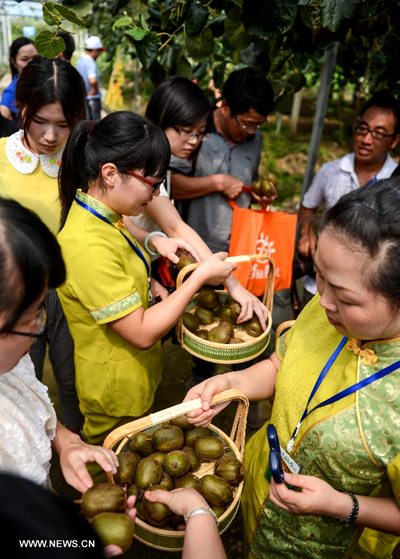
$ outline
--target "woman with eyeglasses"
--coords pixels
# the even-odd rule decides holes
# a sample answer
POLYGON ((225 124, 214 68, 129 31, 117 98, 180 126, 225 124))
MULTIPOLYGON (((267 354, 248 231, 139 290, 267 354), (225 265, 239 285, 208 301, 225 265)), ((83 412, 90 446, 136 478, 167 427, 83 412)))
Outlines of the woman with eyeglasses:
MULTIPOLYGON (((171 152, 171 159, 167 173, 165 184, 160 186, 160 196, 154 199, 142 214, 125 220, 126 226, 139 241, 145 244, 146 238, 150 250, 167 257, 174 263, 178 262, 177 252, 173 244, 167 245, 166 239, 161 235, 167 234, 170 239, 183 239, 193 247, 196 260, 203 260, 212 254, 211 250, 196 231, 183 221, 176 208, 169 200, 171 175, 174 171, 189 173, 194 168, 197 155, 203 138, 207 131, 212 111, 210 103, 200 88, 191 80, 178 76, 167 78, 157 87, 148 104, 146 111, 146 118, 161 127, 169 141, 171 152), (162 233, 157 235, 160 229, 162 233)), ((239 284, 232 275, 225 283, 229 294, 242 305, 242 311, 237 323, 241 323, 250 319, 254 311, 258 316, 264 329, 268 311, 261 302, 239 284)))
POLYGON ((62 206, 62 229, 58 236, 67 266, 67 279, 58 292, 74 340, 77 387, 81 410, 85 417, 83 433, 86 441, 101 445, 107 433, 118 425, 143 415, 150 409, 162 372, 162 353, 160 340, 184 311, 189 301, 204 283, 218 284, 228 278, 236 265, 224 261, 226 253, 215 254, 206 260, 175 293, 168 297, 151 278, 150 260, 145 250, 124 227, 122 216, 140 215, 158 194, 168 167, 170 152, 168 140, 160 128, 138 115, 127 111, 109 114, 98 123, 85 121, 78 124, 69 137, 63 155, 59 180, 60 198, 62 206), (150 307, 150 301, 160 293, 163 301, 150 307))
POLYGON ((61 469, 67 482, 82 493, 93 484, 84 464, 95 461, 107 472, 116 472, 118 462, 114 453, 106 449, 88 446, 76 435, 63 426, 57 419, 45 386, 36 378, 29 352, 32 342, 43 333, 46 322, 46 311, 44 305, 46 289, 59 287, 65 279, 65 267, 60 248, 54 236, 35 214, 14 201, 0 198, 0 471, 24 477, 47 488, 51 487, 49 475, 52 449, 59 453, 61 469))
MULTIPOLYGON (((73 126, 85 116, 85 97, 82 79, 76 69, 64 60, 44 58, 37 56, 21 71, 16 88, 16 101, 23 128, 9 137, 0 140, 0 196, 13 199, 36 213, 55 235, 59 230, 61 207, 58 195, 58 184, 57 179, 61 158, 65 143, 73 126)), ((47 350, 58 385, 62 418, 65 425, 70 429, 78 433, 83 423, 75 386, 74 353, 72 339, 55 289, 48 289, 46 296, 46 306, 48 314, 48 322, 43 336, 32 345, 31 356, 38 379, 42 380, 44 363, 47 350)))

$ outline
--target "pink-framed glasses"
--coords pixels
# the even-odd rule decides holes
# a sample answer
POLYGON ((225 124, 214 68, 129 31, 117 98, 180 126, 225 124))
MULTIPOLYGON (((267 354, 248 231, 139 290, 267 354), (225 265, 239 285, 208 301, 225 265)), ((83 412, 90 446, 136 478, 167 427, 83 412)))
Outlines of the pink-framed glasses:
POLYGON ((143 183, 152 188, 152 193, 154 194, 161 185, 163 181, 158 181, 156 182, 146 178, 139 174, 135 172, 130 170, 126 170, 126 172, 143 183))

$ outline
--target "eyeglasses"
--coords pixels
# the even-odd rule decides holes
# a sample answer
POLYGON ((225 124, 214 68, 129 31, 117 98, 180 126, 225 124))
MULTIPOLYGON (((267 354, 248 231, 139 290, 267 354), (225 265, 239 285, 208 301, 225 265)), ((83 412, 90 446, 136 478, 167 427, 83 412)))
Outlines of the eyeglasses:
POLYGON ((180 136, 186 140, 194 140, 198 141, 200 140, 204 137, 205 133, 206 132, 193 132, 190 130, 188 130, 174 126, 171 127, 180 135, 180 136))
POLYGON ((355 132, 357 135, 366 136, 369 132, 374 140, 381 141, 385 138, 388 137, 393 137, 397 135, 396 133, 388 134, 386 134, 380 131, 376 130, 371 130, 367 125, 363 124, 359 124, 355 129, 355 132))
POLYGON ((126 172, 143 183, 152 188, 152 194, 154 194, 161 185, 163 181, 158 181, 156 182, 146 178, 139 174, 135 172, 130 170, 126 170, 126 172))
POLYGON ((243 130, 254 130, 259 129, 267 122, 263 121, 265 122, 258 124, 245 125, 241 123, 237 115, 232 115, 236 121, 239 127, 243 130))
POLYGON ((30 337, 35 338, 40 338, 43 334, 45 330, 47 322, 47 312, 44 306, 40 309, 39 315, 36 320, 36 333, 30 332, 24 332, 12 330, 4 329, 0 329, 0 333, 11 334, 30 337))

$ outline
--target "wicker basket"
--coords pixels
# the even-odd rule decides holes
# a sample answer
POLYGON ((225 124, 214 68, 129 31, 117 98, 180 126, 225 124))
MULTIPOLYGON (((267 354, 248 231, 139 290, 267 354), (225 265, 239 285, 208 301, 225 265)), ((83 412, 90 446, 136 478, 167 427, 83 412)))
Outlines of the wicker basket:
MULTIPOLYGON (((200 408, 200 399, 195 399, 172 407, 131 422, 116 429, 108 435, 104 442, 106 448, 115 449, 117 454, 127 448, 128 438, 141 431, 150 432, 154 431, 157 425, 174 418, 200 408)), ((246 423, 248 408, 248 399, 240 390, 232 389, 220 393, 213 398, 212 405, 232 400, 238 401, 238 406, 232 428, 230 437, 213 425, 208 426, 214 436, 220 437, 230 450, 226 451, 242 461, 244 451, 246 423)), ((165 551, 182 551, 185 531, 173 531, 157 528, 146 523, 137 518, 135 522, 135 528, 134 537, 146 545, 165 551)), ((222 534, 229 526, 233 520, 238 510, 243 486, 243 481, 234 491, 234 497, 228 508, 219 518, 219 530, 222 534)), ((200 469, 195 474, 198 478, 209 473, 213 473, 214 463, 203 463, 200 469)), ((108 474, 110 482, 114 483, 112 474, 108 474)))
MULTIPOLYGON (((248 256, 230 257, 226 260, 238 262, 253 260, 268 260, 270 264, 263 298, 263 302, 269 310, 266 330, 258 337, 253 337, 247 334, 243 326, 239 326, 237 334, 234 336, 244 339, 244 343, 234 344, 225 344, 217 343, 202 339, 186 328, 183 324, 182 316, 179 319, 176 326, 176 331, 178 339, 182 347, 190 353, 195 356, 206 361, 222 364, 227 364, 242 363, 253 359, 262 354, 267 347, 270 339, 270 333, 272 325, 272 317, 274 282, 274 264, 271 258, 257 254, 248 256)), ((177 288, 180 287, 186 275, 191 272, 199 266, 199 264, 191 264, 182 269, 177 278, 177 288)), ((197 293, 185 310, 194 313, 196 306, 196 300, 198 295, 197 293)), ((226 291, 216 291, 222 301, 229 295, 226 291)), ((209 330, 217 325, 217 322, 210 325, 201 325, 201 328, 209 330)))

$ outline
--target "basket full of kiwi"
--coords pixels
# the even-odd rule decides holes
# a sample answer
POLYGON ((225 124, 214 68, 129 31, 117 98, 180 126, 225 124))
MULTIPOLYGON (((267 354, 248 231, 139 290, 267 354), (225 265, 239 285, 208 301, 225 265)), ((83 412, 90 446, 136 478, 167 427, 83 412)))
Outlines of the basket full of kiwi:
MULTIPOLYGON (((237 324, 237 319, 241 312, 241 307, 226 291, 209 289, 204 289, 195 295, 178 321, 176 327, 177 336, 183 348, 198 358, 215 363, 226 364, 242 363, 253 359, 262 354, 268 346, 272 324, 272 314, 274 283, 274 264, 271 258, 257 254, 232 257, 228 257, 227 260, 239 262, 253 260, 268 260, 269 264, 268 274, 263 298, 263 302, 268 308, 267 328, 263 330, 255 312, 251 319, 245 323, 237 324)), ((199 264, 189 264, 181 269, 177 278, 177 288, 182 284, 186 276, 196 268, 199 264)))
POLYGON ((122 487, 127 496, 135 493, 137 513, 135 522, 134 537, 146 545, 166 551, 182 551, 185 532, 182 528, 185 519, 176 515, 164 504, 147 501, 144 496, 145 490, 162 489, 167 491, 181 487, 193 487, 201 493, 218 516, 220 533, 224 532, 232 522, 239 507, 245 473, 243 462, 246 423, 248 408, 248 399, 241 391, 235 389, 222 392, 213 397, 212 405, 234 400, 238 405, 230 436, 211 424, 208 428, 195 427, 187 421, 186 414, 201 407, 200 399, 192 400, 142 418, 117 428, 109 434, 104 443, 105 447, 115 450, 120 463, 116 476, 108 475, 111 485, 122 487))

